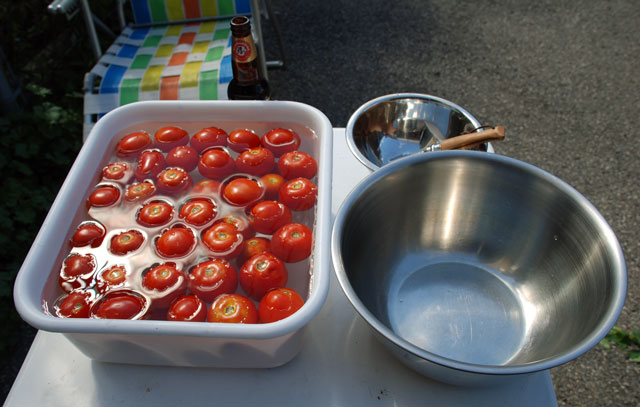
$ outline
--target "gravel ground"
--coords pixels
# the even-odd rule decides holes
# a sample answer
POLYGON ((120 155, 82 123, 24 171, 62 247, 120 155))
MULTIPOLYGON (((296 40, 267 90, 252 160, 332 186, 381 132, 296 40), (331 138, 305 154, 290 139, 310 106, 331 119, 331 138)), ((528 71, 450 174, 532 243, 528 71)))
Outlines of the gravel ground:
MULTIPOLYGON (((532 163, 560 177, 586 196, 600 211, 614 229, 623 248, 629 273, 628 295, 618 325, 628 330, 640 326, 640 288, 636 282, 640 276, 640 213, 639 206, 640 142, 639 87, 640 37, 634 27, 640 19, 640 5, 633 0, 594 1, 497 1, 467 2, 447 0, 417 1, 401 0, 394 2, 371 0, 366 2, 271 0, 284 36, 287 58, 287 70, 270 72, 269 76, 276 98, 305 102, 322 110, 336 127, 344 127, 353 111, 366 101, 389 93, 412 92, 432 94, 455 102, 471 112, 483 123, 505 125, 508 138, 495 146, 497 152, 532 163)), ((559 406, 640 406, 640 364, 628 361, 620 349, 606 350, 598 346, 573 362, 551 371, 559 406)), ((268 25, 264 25, 268 57, 275 48, 268 25)))
MULTIPOLYGON (((640 38, 635 27, 640 18, 640 7, 636 0, 584 1, 577 2, 552 0, 467 2, 448 0, 419 1, 399 0, 395 2, 372 0, 364 2, 271 0, 285 38, 287 69, 270 71, 269 77, 276 99, 301 101, 321 109, 336 127, 345 127, 352 112, 365 102, 378 96, 399 92, 426 93, 446 98, 468 109, 483 123, 505 125, 507 140, 496 145, 497 152, 532 163, 560 177, 584 194, 602 213, 617 234, 626 258, 630 282, 626 303, 617 325, 626 329, 640 326, 640 288, 636 282, 640 274, 640 213, 638 209, 640 162, 639 116, 640 90, 637 67, 640 60, 640 38)), ((621 350, 596 347, 579 358, 551 371, 559 406, 640 406, 640 364, 628 361, 621 350)), ((275 56, 275 43, 269 24, 264 25, 267 56, 275 56)), ((25 327, 25 353, 33 332, 25 327)), ((15 370, 19 367, 24 353, 18 352, 15 370)))

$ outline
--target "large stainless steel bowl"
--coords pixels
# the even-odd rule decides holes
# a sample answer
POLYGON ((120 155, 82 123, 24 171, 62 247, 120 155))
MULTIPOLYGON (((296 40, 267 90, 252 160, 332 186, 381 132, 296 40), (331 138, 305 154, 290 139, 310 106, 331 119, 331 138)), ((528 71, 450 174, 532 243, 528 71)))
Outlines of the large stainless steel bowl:
MULTIPOLYGON (((349 148, 357 159, 370 169, 374 170, 399 158, 420 152, 424 149, 443 140, 480 129, 482 125, 470 112, 450 101, 434 96, 415 93, 397 93, 379 97, 365 103, 354 112, 348 121, 345 133, 349 148)), ((487 150, 491 145, 485 144, 476 149, 487 150)))
POLYGON ((612 327, 622 308, 626 291, 626 270, 621 248, 612 230, 596 209, 579 193, 560 179, 534 166, 500 155, 469 151, 450 151, 410 156, 391 163, 372 173, 351 192, 337 214, 332 235, 332 251, 334 268, 342 289, 355 308, 391 350, 404 362, 421 373, 442 381, 459 384, 485 383, 509 375, 530 373, 554 367, 576 358, 599 342, 612 327))

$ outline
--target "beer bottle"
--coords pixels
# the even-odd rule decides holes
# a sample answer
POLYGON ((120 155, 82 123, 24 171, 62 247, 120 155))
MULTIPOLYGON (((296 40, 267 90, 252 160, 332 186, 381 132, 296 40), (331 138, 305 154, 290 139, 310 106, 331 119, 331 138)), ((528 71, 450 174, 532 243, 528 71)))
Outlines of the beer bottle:
POLYGON ((268 100, 270 97, 270 92, 267 80, 263 78, 258 63, 258 59, 257 50, 251 32, 251 27, 249 18, 245 16, 239 16, 233 18, 230 23, 232 35, 232 62, 233 78, 228 87, 227 94, 229 99, 234 100, 268 100))

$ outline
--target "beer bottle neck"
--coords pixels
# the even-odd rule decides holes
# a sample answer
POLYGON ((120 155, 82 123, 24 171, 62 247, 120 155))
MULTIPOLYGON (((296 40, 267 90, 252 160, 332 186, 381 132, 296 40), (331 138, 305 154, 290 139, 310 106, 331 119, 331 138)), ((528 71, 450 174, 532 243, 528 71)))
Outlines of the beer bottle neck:
POLYGON ((251 34, 241 37, 234 35, 232 39, 232 67, 234 76, 240 84, 250 84, 255 83, 261 80, 258 65, 257 50, 251 34))

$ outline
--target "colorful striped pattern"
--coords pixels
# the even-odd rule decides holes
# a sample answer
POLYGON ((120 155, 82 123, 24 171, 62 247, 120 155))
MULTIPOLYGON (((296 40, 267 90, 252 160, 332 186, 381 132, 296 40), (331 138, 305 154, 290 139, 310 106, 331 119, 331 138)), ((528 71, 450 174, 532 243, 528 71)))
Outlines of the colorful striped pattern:
POLYGON ((84 100, 85 126, 85 136, 98 118, 119 106, 138 101, 149 100, 206 100, 227 99, 226 90, 232 78, 230 17, 241 14, 250 15, 250 0, 131 0, 137 25, 144 24, 139 28, 127 27, 100 59, 88 75, 84 100), (206 19, 212 17, 217 20, 190 22, 182 20, 195 19, 206 19))
POLYGON ((251 11, 250 2, 249 0, 179 0, 131 0, 134 17, 137 25, 156 24, 191 19, 195 19, 219 17, 229 17, 240 14, 250 15, 251 11))
POLYGON ((101 58, 97 65, 91 71, 94 77, 102 78, 99 85, 98 93, 85 93, 85 115, 102 115, 121 105, 142 100, 204 100, 227 99, 226 90, 232 77, 231 60, 231 36, 228 19, 207 22, 132 29, 127 27, 116 41, 101 58))

